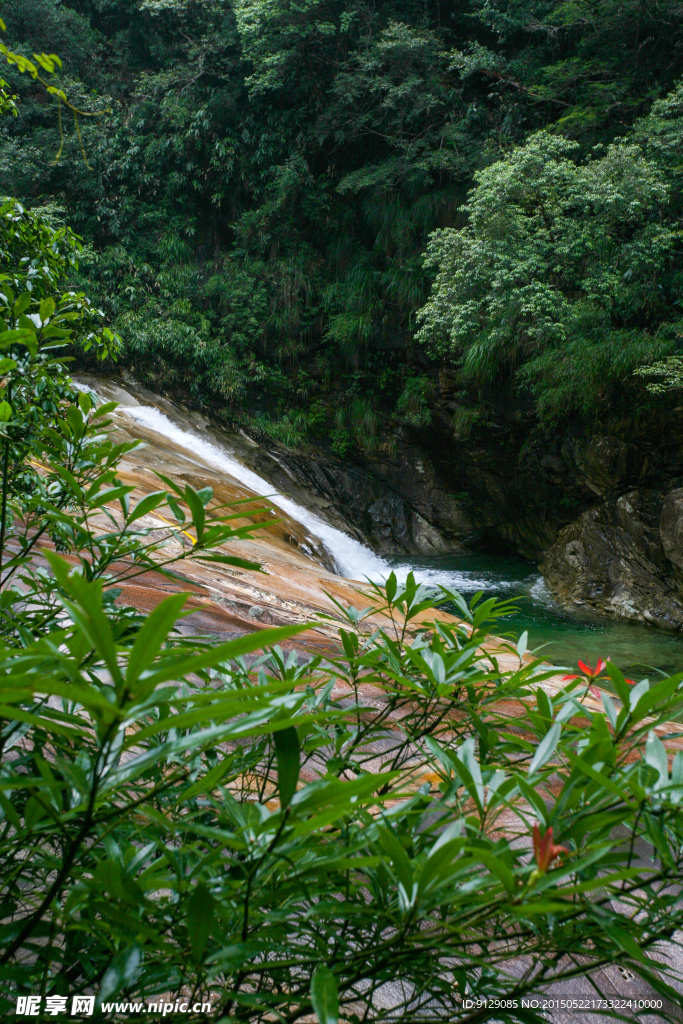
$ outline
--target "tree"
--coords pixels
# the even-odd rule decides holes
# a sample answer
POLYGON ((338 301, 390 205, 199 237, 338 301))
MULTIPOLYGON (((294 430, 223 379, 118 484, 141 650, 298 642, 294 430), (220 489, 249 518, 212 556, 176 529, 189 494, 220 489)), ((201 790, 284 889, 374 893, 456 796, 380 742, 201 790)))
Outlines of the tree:
POLYGON ((477 185, 464 208, 469 223, 462 229, 443 229, 433 233, 425 262, 436 271, 432 295, 419 315, 422 325, 418 336, 433 352, 458 362, 466 379, 478 386, 512 380, 516 386, 531 391, 541 417, 555 420, 574 410, 584 414, 608 394, 611 383, 623 378, 640 364, 668 353, 674 346, 674 329, 668 321, 675 312, 669 269, 678 242, 670 214, 670 189, 665 168, 648 159, 636 144, 620 141, 589 159, 578 160, 578 144, 541 131, 508 156, 476 174, 477 185))

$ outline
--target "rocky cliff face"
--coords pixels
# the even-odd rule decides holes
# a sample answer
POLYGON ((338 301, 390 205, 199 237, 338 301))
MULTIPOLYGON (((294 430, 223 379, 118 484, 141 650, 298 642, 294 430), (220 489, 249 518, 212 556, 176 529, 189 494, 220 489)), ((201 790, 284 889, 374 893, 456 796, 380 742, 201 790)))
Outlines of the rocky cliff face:
POLYGON ((679 572, 683 561, 683 489, 675 489, 665 496, 656 491, 643 489, 630 492, 587 511, 561 532, 542 563, 541 569, 552 592, 563 605, 591 609, 599 613, 610 614, 672 630, 683 629, 683 575, 679 572))
POLYGON ((368 543, 382 555, 417 553, 428 555, 458 550, 472 529, 467 512, 460 507, 456 498, 430 478, 428 483, 411 479, 417 474, 425 474, 424 464, 426 458, 410 447, 393 465, 389 458, 380 458, 371 464, 357 464, 337 459, 319 448, 292 452, 272 447, 267 452, 262 449, 255 457, 257 464, 281 490, 305 495, 305 502, 323 512, 328 520, 368 543))
POLYGON ((281 486, 298 484, 325 503, 327 515, 364 538, 381 554, 432 554, 465 549, 508 552, 540 563, 562 529, 594 505, 641 486, 658 486, 663 479, 683 471, 675 432, 663 442, 646 427, 641 438, 633 439, 622 427, 586 435, 578 424, 575 434, 539 435, 535 422, 504 406, 466 436, 457 435, 453 415, 452 384, 445 378, 434 408, 431 426, 423 430, 392 426, 374 447, 339 461, 322 445, 290 452, 262 440, 281 468, 281 486))
POLYGON ((397 430, 376 449, 345 464, 314 451, 285 456, 295 474, 323 493, 330 509, 383 553, 416 552, 425 554, 462 549, 509 552, 539 563, 551 591, 563 606, 632 619, 670 630, 683 630, 683 405, 647 421, 605 424, 590 435, 580 424, 573 433, 542 437, 512 409, 463 438, 456 435, 450 413, 448 386, 443 386, 431 427, 424 431, 397 430))
POLYGON ((461 550, 504 551, 539 562, 553 544, 560 530, 597 500, 631 489, 647 478, 649 463, 647 452, 612 436, 532 441, 522 430, 503 429, 458 440, 437 424, 428 432, 412 432, 401 428, 370 452, 342 462, 320 447, 291 452, 272 445, 258 456, 261 466, 281 489, 297 487, 322 503, 326 516, 372 545, 381 555, 416 553, 428 555, 461 550))
POLYGON ((652 435, 631 440, 608 434, 539 440, 524 444, 514 430, 485 442, 481 437, 448 440, 437 432, 422 437, 400 432, 383 448, 351 466, 311 453, 285 456, 294 474, 323 496, 349 528, 355 529, 382 553, 415 552, 426 554, 466 549, 509 551, 538 562, 552 593, 563 606, 634 620, 669 630, 683 630, 683 488, 679 486, 679 415, 672 417, 655 446, 652 435))

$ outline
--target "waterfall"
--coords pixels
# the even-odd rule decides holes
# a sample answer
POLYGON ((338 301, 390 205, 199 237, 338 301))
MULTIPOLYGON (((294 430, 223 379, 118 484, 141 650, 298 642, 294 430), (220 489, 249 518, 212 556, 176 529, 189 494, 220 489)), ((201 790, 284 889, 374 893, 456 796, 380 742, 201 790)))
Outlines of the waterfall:
MULTIPOLYGON (((129 404, 124 400, 118 407, 117 412, 200 458, 207 465, 230 476, 258 496, 266 499, 304 527, 321 542, 333 561, 339 575, 353 580, 383 582, 393 570, 400 582, 404 582, 409 572, 414 572, 417 581, 436 587, 441 586, 458 591, 490 590, 492 582, 486 573, 474 573, 470 571, 415 565, 395 559, 391 562, 372 551, 370 547, 329 524, 325 520, 285 495, 275 492, 268 481, 241 463, 227 447, 204 438, 197 431, 185 429, 176 424, 171 418, 154 406, 142 404, 129 404)), ((99 385, 94 387, 84 382, 73 381, 75 388, 98 395, 99 385)), ((116 387, 116 400, 127 397, 126 390, 116 387)))
POLYGON ((353 580, 383 582, 393 569, 400 582, 404 582, 409 572, 414 571, 417 581, 434 586, 442 585, 457 590, 488 589, 490 580, 473 578, 471 573, 460 571, 391 563, 374 552, 366 545, 326 522, 319 516, 282 494, 273 491, 270 483, 237 460, 227 449, 205 439, 195 432, 181 428, 155 407, 143 405, 119 406, 119 410, 132 420, 201 458, 203 462, 232 477, 257 495, 265 498, 303 526, 321 542, 331 557, 340 575, 353 580))
POLYGON ((243 484, 254 496, 265 498, 319 539, 331 557, 339 574, 353 580, 383 582, 393 569, 401 583, 412 570, 418 581, 435 587, 440 585, 468 596, 480 590, 488 596, 521 596, 523 618, 510 621, 512 629, 529 629, 532 648, 542 643, 544 654, 558 664, 574 664, 577 649, 584 659, 592 662, 608 653, 622 669, 632 675, 642 669, 644 662, 669 674, 680 668, 681 654, 680 636, 621 621, 607 623, 590 615, 577 619, 558 608, 533 566, 502 556, 496 558, 455 553, 434 559, 415 557, 411 564, 404 558, 386 559, 285 495, 274 492, 270 482, 245 466, 230 447, 229 438, 208 440, 199 425, 186 429, 176 422, 173 407, 167 404, 168 416, 152 404, 138 404, 138 400, 155 402, 155 396, 136 387, 133 394, 117 382, 101 379, 73 381, 75 388, 91 392, 102 400, 112 399, 119 402, 117 413, 129 420, 132 434, 136 423, 158 436, 172 442, 188 456, 243 484))
POLYGON ((377 582, 384 581, 391 571, 390 564, 365 545, 327 523, 321 518, 284 495, 273 491, 269 482, 242 464, 224 448, 206 440, 194 432, 180 428, 168 416, 151 406, 138 405, 119 408, 127 417, 200 457, 204 462, 235 479, 257 495, 262 496, 302 525, 321 541, 333 560, 340 575, 355 580, 371 579, 377 582))

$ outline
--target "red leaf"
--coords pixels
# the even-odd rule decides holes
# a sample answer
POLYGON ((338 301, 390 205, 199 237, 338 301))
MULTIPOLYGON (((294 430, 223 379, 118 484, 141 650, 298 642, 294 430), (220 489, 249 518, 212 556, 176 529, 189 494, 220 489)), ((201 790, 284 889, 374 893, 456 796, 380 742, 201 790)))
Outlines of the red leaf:
POLYGON ((539 823, 535 823, 532 830, 534 854, 539 873, 545 873, 548 869, 554 860, 563 854, 569 855, 569 851, 564 847, 559 845, 553 844, 553 830, 552 826, 547 829, 545 833, 541 835, 539 823))

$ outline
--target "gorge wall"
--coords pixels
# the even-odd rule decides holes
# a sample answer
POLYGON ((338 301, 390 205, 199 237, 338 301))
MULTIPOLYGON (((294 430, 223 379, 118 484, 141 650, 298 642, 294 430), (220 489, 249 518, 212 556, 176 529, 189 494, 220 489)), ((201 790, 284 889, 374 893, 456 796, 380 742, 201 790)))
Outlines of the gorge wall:
POLYGON ((683 404, 641 423, 605 422, 590 433, 578 425, 575 433, 540 434, 532 422, 504 410, 465 437, 456 437, 452 425, 452 401, 446 384, 436 402, 430 429, 419 431, 403 427, 385 433, 369 451, 341 461, 322 446, 291 450, 269 444, 283 482, 296 483, 324 504, 326 515, 385 555, 430 554, 469 550, 514 554, 539 564, 552 593, 563 606, 631 619, 673 630, 683 629, 683 404))
POLYGON ((683 405, 669 409, 667 415, 626 429, 623 423, 602 423, 595 431, 542 435, 511 406, 490 417, 487 423, 458 438, 452 427, 452 401, 446 381, 438 395, 429 429, 388 428, 373 447, 341 460, 324 444, 290 449, 261 436, 233 435, 241 460, 279 490, 351 538, 368 544, 379 557, 427 556, 466 551, 512 554, 539 564, 552 595, 563 607, 629 619, 669 630, 683 630, 683 405))

